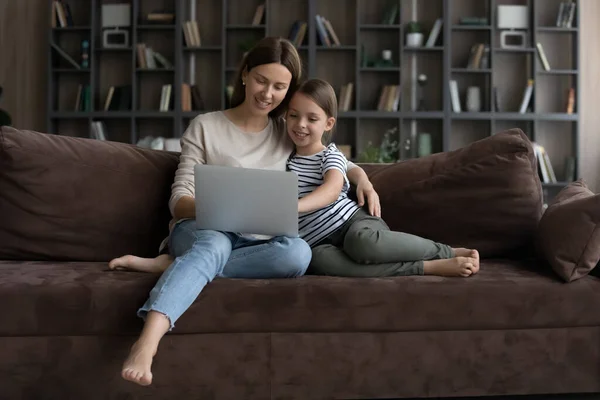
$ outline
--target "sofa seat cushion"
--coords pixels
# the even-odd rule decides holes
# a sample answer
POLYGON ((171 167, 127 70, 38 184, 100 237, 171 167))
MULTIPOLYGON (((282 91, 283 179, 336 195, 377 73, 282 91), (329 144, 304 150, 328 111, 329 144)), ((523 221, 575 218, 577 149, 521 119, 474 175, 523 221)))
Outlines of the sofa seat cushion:
MULTIPOLYGON (((566 285, 551 270, 523 261, 485 260, 479 274, 471 278, 448 278, 424 276, 367 279, 307 276, 296 279, 266 280, 217 279, 206 288, 188 311, 175 324, 175 333, 225 332, 361 332, 514 329, 600 326, 600 316, 591 305, 600 303, 600 278, 588 276, 566 285)), ((138 334, 143 322, 135 315, 159 276, 132 272, 109 271, 103 263, 53 263, 0 262, 0 304, 4 305, 0 318, 0 335, 28 336, 34 335, 138 334)))

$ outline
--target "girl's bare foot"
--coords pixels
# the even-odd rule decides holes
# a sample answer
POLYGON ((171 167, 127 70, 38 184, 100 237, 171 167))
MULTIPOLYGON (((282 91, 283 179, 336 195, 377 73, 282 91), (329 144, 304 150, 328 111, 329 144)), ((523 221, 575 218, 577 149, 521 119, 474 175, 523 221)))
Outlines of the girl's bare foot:
POLYGON ((128 357, 124 363, 121 374, 124 379, 138 384, 142 386, 149 386, 152 382, 151 366, 153 358, 156 353, 156 349, 155 347, 138 342, 136 342, 132 347, 128 357))
POLYGON ((450 277, 468 277, 475 273, 478 268, 475 267, 475 259, 468 257, 457 257, 450 259, 445 259, 424 261, 424 275, 434 275, 450 277))
POLYGON ((142 258, 131 255, 127 255, 111 260, 108 267, 113 270, 118 269, 125 269, 142 272, 155 273, 161 273, 165 271, 172 262, 173 260, 168 254, 162 254, 155 258, 142 258))
POLYGON ((454 248, 455 255, 458 257, 466 257, 473 258, 475 261, 474 265, 476 269, 472 272, 474 274, 478 272, 480 268, 480 257, 478 251, 473 249, 461 248, 454 248))

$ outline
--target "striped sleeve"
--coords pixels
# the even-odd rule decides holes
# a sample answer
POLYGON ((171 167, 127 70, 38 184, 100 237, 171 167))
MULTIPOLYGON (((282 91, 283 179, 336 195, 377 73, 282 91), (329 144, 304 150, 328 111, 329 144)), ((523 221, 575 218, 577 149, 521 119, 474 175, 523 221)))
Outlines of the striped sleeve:
POLYGON ((322 167, 322 173, 324 176, 326 172, 332 169, 336 169, 340 171, 344 176, 346 175, 347 161, 344 155, 334 146, 330 146, 323 156, 322 167))

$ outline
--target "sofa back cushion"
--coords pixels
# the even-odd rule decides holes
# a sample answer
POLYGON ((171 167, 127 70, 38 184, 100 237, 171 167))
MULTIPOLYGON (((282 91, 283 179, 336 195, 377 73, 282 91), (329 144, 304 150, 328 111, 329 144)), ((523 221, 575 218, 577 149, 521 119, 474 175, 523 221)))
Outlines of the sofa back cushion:
POLYGON ((382 216, 391 229, 411 233, 456 247, 478 248, 482 257, 496 257, 519 256, 533 253, 534 234, 542 212, 543 197, 537 166, 531 143, 521 130, 515 129, 499 133, 473 143, 461 149, 387 165, 363 165, 379 194, 382 207, 382 216))
POLYGON ((178 164, 178 154, 144 149, 131 145, 54 135, 3 127, 0 130, 0 260, 50 260, 105 261, 124 254, 135 254, 141 256, 153 256, 157 254, 159 244, 168 235, 170 187, 178 164))

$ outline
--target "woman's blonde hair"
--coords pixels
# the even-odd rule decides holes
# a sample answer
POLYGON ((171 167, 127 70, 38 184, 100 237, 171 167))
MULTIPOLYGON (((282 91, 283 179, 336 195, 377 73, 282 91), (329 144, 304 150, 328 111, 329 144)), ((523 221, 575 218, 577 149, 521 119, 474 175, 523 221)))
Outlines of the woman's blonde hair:
POLYGON ((290 71, 292 78, 285 97, 283 101, 273 110, 269 113, 269 117, 278 118, 283 116, 291 97, 294 93, 300 81, 302 72, 302 66, 300 57, 296 49, 291 42, 286 39, 278 37, 265 37, 258 42, 244 57, 236 75, 233 93, 231 100, 231 108, 236 107, 243 103, 245 99, 245 89, 242 80, 243 71, 249 72, 255 67, 266 64, 277 63, 282 65, 290 71))

